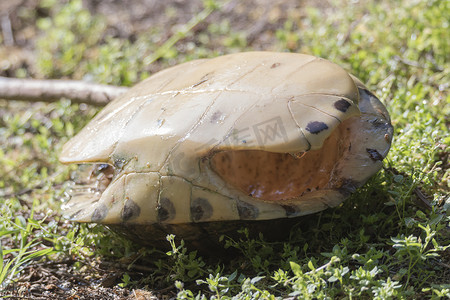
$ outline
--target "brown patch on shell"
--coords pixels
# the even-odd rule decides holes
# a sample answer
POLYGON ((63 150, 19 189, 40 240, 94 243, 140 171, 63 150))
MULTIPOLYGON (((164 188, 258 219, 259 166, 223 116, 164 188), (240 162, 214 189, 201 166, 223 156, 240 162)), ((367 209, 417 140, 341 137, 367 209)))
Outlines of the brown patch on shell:
POLYGON ((345 150, 349 148, 349 135, 344 133, 346 125, 340 125, 325 141, 321 149, 306 152, 300 157, 287 153, 276 153, 259 150, 248 150, 224 151, 215 153, 211 159, 211 168, 227 182, 249 196, 267 201, 274 202, 295 198, 311 191, 325 188, 330 181, 335 165, 343 154, 345 150))

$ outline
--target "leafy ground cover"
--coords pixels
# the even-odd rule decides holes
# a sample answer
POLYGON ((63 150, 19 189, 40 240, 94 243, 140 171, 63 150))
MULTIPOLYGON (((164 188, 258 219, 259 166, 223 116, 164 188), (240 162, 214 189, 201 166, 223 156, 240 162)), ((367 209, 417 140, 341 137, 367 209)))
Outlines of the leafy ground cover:
POLYGON ((154 297, 193 299, 211 298, 218 299, 274 299, 278 297, 298 297, 304 299, 381 299, 450 298, 450 223, 449 118, 450 114, 449 77, 449 1, 299 1, 157 1, 150 7, 139 1, 43 1, 29 0, 0 3, 3 19, 10 20, 10 30, 5 20, 0 41, 0 75, 13 77, 86 79, 95 82, 129 86, 165 67, 189 60, 248 50, 290 51, 311 54, 332 60, 360 78, 380 97, 390 112, 395 130, 393 146, 382 170, 354 195, 339 207, 302 218, 284 242, 267 242, 262 236, 252 237, 243 229, 239 239, 224 239, 224 246, 237 252, 233 260, 201 256, 168 238, 172 251, 165 253, 143 248, 117 236, 101 226, 75 224, 62 219, 59 208, 74 166, 62 166, 57 159, 63 143, 75 134, 98 112, 99 108, 73 104, 67 98, 53 104, 0 101, 0 296, 14 298, 53 299, 150 299, 154 297))

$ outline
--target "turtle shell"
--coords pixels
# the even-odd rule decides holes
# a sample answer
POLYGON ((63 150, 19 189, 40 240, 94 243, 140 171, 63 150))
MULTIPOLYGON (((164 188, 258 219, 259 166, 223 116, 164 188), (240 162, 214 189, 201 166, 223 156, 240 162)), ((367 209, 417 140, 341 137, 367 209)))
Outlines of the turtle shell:
POLYGON ((199 240, 199 231, 208 236, 235 229, 230 224, 254 223, 259 221, 298 217, 338 205, 356 189, 381 168, 383 159, 389 151, 393 132, 388 113, 380 101, 357 79, 335 64, 323 59, 303 54, 260 52, 247 52, 188 62, 159 72, 143 81, 109 104, 77 135, 66 143, 60 157, 62 163, 100 163, 107 164, 87 186, 76 186, 70 201, 63 206, 70 219, 81 222, 93 222, 111 225, 142 242, 152 244, 155 239, 165 239, 165 234, 174 233, 188 240, 199 240))

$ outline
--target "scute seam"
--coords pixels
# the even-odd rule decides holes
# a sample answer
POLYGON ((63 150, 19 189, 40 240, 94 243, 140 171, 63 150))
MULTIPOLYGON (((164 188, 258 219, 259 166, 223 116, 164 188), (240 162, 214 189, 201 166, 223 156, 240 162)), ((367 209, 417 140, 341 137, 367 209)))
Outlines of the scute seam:
MULTIPOLYGON (((150 100, 145 101, 137 107, 137 108, 133 113, 132 115, 127 121, 122 129, 124 130, 132 120, 137 113, 138 115, 138 113, 144 105, 148 103, 152 98, 148 99, 150 100)), ((111 160, 117 148, 120 141, 123 136, 124 132, 122 132, 122 133, 115 143, 114 142, 113 148, 109 157, 109 160, 111 160)))
MULTIPOLYGON (((324 114, 334 118, 340 123, 342 123, 342 122, 339 118, 324 111, 316 107, 309 105, 306 104, 301 102, 297 102, 297 103, 302 105, 316 110, 324 114)), ((288 106, 292 101, 296 101, 294 100, 289 100, 288 103, 289 103, 288 106)), ((290 110, 289 110, 290 112, 292 111, 290 110)))
MULTIPOLYGON (((170 150, 159 171, 161 171, 163 167, 167 165, 169 159, 173 151, 178 147, 181 142, 185 140, 187 136, 188 136, 200 125, 202 120, 204 120, 207 114, 211 109, 217 100, 222 94, 225 91, 230 91, 228 87, 235 83, 239 80, 247 75, 252 72, 259 67, 259 65, 254 68, 241 76, 231 83, 228 86, 221 90, 218 90, 218 94, 209 105, 202 114, 196 123, 186 132, 182 138, 180 138, 170 150)), ((204 93, 204 90, 200 91, 204 93)))
MULTIPOLYGON (((294 70, 287 75, 285 75, 285 78, 287 78, 291 76, 291 75, 296 73, 298 72, 307 65, 318 60, 321 60, 317 57, 312 57, 314 58, 310 60, 299 66, 298 67, 298 68, 294 70)), ((274 89, 278 88, 277 87, 273 87, 275 88, 272 88, 270 92, 272 93, 274 89)))

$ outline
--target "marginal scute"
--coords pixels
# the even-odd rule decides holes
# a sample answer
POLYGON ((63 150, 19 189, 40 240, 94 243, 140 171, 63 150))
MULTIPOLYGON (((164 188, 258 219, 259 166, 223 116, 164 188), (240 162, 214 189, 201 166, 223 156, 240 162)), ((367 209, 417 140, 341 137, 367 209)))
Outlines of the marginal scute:
POLYGON ((176 224, 192 222, 190 215, 191 191, 192 187, 191 183, 180 177, 174 176, 161 176, 161 186, 159 194, 159 207, 166 209, 169 214, 168 219, 159 219, 159 223, 170 224, 176 224), (173 211, 171 210, 173 205, 173 211))
POLYGON ((147 222, 157 222, 158 218, 157 214, 158 194, 160 182, 158 173, 148 172, 150 173, 131 173, 124 175, 125 179, 124 186, 125 187, 124 200, 130 199, 139 207, 140 211, 139 215, 134 215, 128 222, 140 223, 147 222))
POLYGON ((197 198, 192 201, 191 206, 191 215, 193 222, 197 222, 208 219, 212 216, 213 212, 213 208, 207 199, 203 198, 197 198))
POLYGON ((164 197, 160 199, 160 202, 158 208, 157 206, 158 212, 158 218, 159 222, 167 221, 171 220, 175 217, 176 211, 174 205, 170 200, 170 199, 164 197))
POLYGON ((284 209, 286 211, 286 215, 287 217, 294 216, 298 215, 300 211, 297 206, 291 205, 281 205, 284 209))
POLYGON ((124 206, 121 212, 121 217, 123 221, 128 221, 132 219, 137 218, 140 214, 141 210, 139 206, 133 201, 130 199, 126 199, 124 206))
MULTIPOLYGON (((202 222, 211 221, 216 221, 239 220, 239 216, 236 204, 236 200, 231 197, 224 196, 224 194, 217 191, 217 187, 214 189, 209 189, 200 187, 203 183, 196 182, 191 191, 191 199, 207 199, 208 203, 212 207, 211 214, 205 215, 202 218, 202 222)), ((209 177, 209 180, 213 181, 212 176, 218 176, 211 173, 211 177, 209 177)), ((207 160, 202 163, 207 163, 207 160)))
POLYGON ((259 211, 257 207, 246 202, 240 201, 237 202, 237 207, 239 214, 241 220, 248 220, 257 219, 259 214, 259 211))
POLYGON ((100 222, 105 218, 108 213, 108 208, 103 204, 99 204, 95 209, 91 217, 91 221, 94 222, 100 222))

